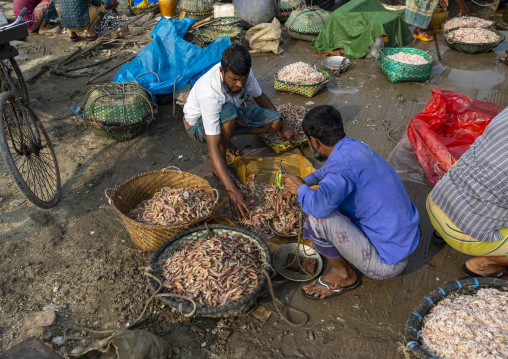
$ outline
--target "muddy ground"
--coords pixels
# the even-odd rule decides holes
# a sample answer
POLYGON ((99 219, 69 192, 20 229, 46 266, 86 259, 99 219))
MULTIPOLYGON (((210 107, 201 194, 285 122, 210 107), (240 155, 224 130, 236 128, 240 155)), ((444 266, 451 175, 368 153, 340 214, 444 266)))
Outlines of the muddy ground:
MULTIPOLYGON (((98 329, 125 327, 137 319, 150 293, 141 269, 148 264, 151 253, 143 253, 135 249, 126 230, 104 196, 104 191, 142 172, 174 166, 204 177, 216 188, 218 183, 210 177, 212 168, 207 156, 206 147, 189 139, 181 123, 182 108, 176 107, 174 117, 172 105, 160 105, 158 117, 145 132, 130 141, 120 142, 92 134, 82 119, 72 114, 71 107, 81 105, 90 86, 85 84, 90 77, 139 50, 148 40, 147 34, 134 37, 130 34, 125 43, 113 43, 74 64, 81 65, 112 56, 120 56, 109 63, 84 71, 85 76, 70 78, 48 73, 29 85, 30 97, 52 140, 58 157, 62 181, 62 198, 56 207, 44 211, 27 201, 18 207, 13 204, 15 197, 22 197, 4 163, 0 161, 0 337, 0 353, 33 334, 39 337, 65 358, 79 343, 73 341, 59 342, 66 328, 76 326, 98 329), (44 328, 30 329, 29 314, 45 309, 55 311, 56 323, 44 328)), ((363 278, 361 287, 354 291, 326 301, 317 302, 304 298, 299 292, 301 284, 285 282, 278 278, 277 294, 287 302, 308 312, 312 319, 304 327, 291 327, 279 318, 268 296, 260 297, 259 306, 272 313, 265 323, 252 315, 225 319, 199 318, 188 319, 173 313, 159 301, 148 321, 141 327, 161 337, 172 345, 174 358, 403 358, 397 347, 403 341, 404 325, 412 310, 424 295, 445 281, 456 279, 460 275, 459 268, 465 257, 450 249, 430 242, 431 227, 424 209, 424 201, 431 187, 405 182, 408 193, 420 211, 424 242, 410 258, 410 265, 402 275, 384 282, 363 278)), ((488 54, 464 56, 449 49, 440 41, 443 62, 435 65, 430 83, 391 84, 378 71, 376 61, 357 59, 353 70, 334 80, 313 99, 273 91, 273 75, 278 68, 300 59, 319 65, 323 58, 311 53, 307 43, 289 39, 285 34, 284 53, 279 56, 268 54, 253 56, 253 69, 264 91, 277 103, 291 102, 311 107, 323 103, 333 104, 342 110, 348 135, 364 141, 386 158, 394 146, 387 136, 381 120, 389 120, 393 128, 406 125, 425 105, 432 89, 438 87, 463 93, 471 97, 508 105, 508 67, 496 62, 507 46, 503 44, 488 54)), ((31 35, 26 42, 17 44, 20 54, 19 63, 27 79, 38 72, 44 64, 72 53, 77 46, 92 46, 87 43, 70 43, 65 37, 31 35)), ((264 146, 256 137, 246 136, 234 141, 246 152, 264 146)), ((114 71, 95 83, 106 83, 112 79, 114 71)), ((404 131, 391 135, 399 141, 404 131)), ((417 45, 432 50, 433 44, 417 45)), ((265 148, 260 154, 274 155, 265 148)), ((306 148, 302 153, 311 156, 306 148)))

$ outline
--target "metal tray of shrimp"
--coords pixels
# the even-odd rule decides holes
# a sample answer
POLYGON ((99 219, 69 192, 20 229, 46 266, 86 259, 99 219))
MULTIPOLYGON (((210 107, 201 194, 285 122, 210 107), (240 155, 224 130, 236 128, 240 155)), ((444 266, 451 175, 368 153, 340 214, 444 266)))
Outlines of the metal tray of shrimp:
POLYGON ((28 29, 25 23, 23 23, 13 26, 8 25, 2 28, 0 28, 0 45, 8 43, 11 41, 18 40, 28 36, 29 35, 28 30, 28 29))

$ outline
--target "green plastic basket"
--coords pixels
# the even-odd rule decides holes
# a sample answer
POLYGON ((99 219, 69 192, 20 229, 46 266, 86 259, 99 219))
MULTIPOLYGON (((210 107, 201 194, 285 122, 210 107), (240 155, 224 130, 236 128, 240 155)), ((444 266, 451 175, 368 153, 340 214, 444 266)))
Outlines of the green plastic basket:
POLYGON ((155 117, 157 110, 157 106, 153 103, 151 95, 142 87, 136 82, 129 82, 120 84, 114 83, 96 86, 87 93, 84 105, 79 110, 90 127, 92 132, 100 136, 107 137, 119 140, 128 140, 144 131, 155 117))
POLYGON ((505 36, 492 29, 486 29, 496 34, 499 38, 498 42, 492 43, 476 44, 470 43, 466 43, 458 41, 453 41, 453 32, 459 29, 450 29, 452 30, 443 31, 442 35, 448 46, 449 47, 460 52, 472 54, 483 53, 489 51, 497 46, 505 40, 505 36))
POLYGON ((433 63, 432 55, 428 52, 413 48, 384 48, 379 50, 378 67, 383 74, 385 74, 390 82, 394 83, 406 81, 429 81, 433 63), (413 65, 401 63, 387 58, 387 56, 396 54, 400 52, 419 55, 425 58, 429 63, 422 65, 413 65))
POLYGON ((320 83, 309 85, 302 85, 290 82, 283 81, 278 79, 277 75, 274 76, 275 80, 274 85, 275 90, 284 91, 298 94, 309 97, 312 97, 320 91, 330 81, 331 77, 330 72, 324 69, 316 69, 325 75, 326 79, 320 83))
MULTIPOLYGON (((160 271, 164 260, 170 256, 179 249, 180 245, 187 243, 195 239, 208 239, 208 233, 205 226, 199 226, 180 233, 167 240, 153 255, 150 260, 149 265, 153 275, 161 279, 160 271)), ((229 317, 247 313, 255 304, 258 296, 268 279, 264 275, 260 280, 256 288, 246 297, 236 302, 222 306, 206 308, 198 308, 194 315, 198 316, 219 317, 229 317)), ((250 242, 261 250, 261 259, 262 265, 269 274, 272 263, 271 253, 268 246, 261 237, 250 231, 237 227, 226 225, 208 225, 208 228, 212 230, 214 234, 240 236, 247 238, 250 242)), ((169 306, 175 311, 183 314, 192 312, 193 307, 191 304, 178 302, 167 297, 160 297, 160 300, 169 306)), ((152 292, 156 292, 159 285, 154 279, 147 277, 149 287, 152 292)))

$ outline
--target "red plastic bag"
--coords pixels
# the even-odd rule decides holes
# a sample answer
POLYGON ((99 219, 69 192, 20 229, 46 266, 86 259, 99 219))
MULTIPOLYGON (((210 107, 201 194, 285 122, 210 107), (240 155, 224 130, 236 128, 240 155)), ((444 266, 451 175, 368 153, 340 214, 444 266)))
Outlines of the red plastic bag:
POLYGON ((473 99, 461 94, 436 88, 434 89, 425 109, 411 120, 407 130, 408 137, 412 148, 426 176, 433 185, 440 179, 482 133, 490 122, 503 108, 493 103, 473 99))

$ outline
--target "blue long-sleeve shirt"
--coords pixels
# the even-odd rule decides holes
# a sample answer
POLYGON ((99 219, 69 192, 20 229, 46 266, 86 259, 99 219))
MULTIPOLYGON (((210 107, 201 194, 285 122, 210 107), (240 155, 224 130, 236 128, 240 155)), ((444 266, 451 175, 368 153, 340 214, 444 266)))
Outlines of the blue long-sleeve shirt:
POLYGON ((401 181, 392 167, 378 154, 367 145, 351 138, 345 137, 336 144, 324 167, 303 178, 306 185, 299 186, 297 193, 300 205, 304 212, 317 218, 323 218, 328 216, 336 210, 350 218, 352 222, 364 232, 375 247, 382 262, 389 265, 400 261, 412 253, 418 244, 420 235, 418 226, 419 218, 417 209, 411 202, 401 181), (310 189, 314 185, 319 185, 319 189, 310 189))

